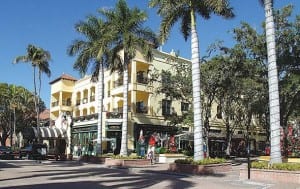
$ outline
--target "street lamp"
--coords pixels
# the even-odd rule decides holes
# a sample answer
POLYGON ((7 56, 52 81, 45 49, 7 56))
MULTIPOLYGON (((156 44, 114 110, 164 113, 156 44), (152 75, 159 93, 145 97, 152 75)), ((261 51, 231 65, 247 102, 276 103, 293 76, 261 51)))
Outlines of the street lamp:
POLYGON ((13 120, 13 144, 15 147, 16 143, 16 105, 13 104, 12 106, 13 108, 13 117, 14 115, 13 120))

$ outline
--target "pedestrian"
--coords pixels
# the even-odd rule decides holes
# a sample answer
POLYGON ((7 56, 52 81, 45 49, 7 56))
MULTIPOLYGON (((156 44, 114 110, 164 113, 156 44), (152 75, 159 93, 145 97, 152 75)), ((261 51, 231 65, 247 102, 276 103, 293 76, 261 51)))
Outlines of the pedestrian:
POLYGON ((91 156, 94 149, 93 143, 91 141, 88 146, 89 155, 91 156))
POLYGON ((154 165, 155 151, 155 147, 157 139, 157 135, 155 131, 150 137, 148 143, 148 149, 147 158, 150 159, 152 165, 153 163, 154 165))
POLYGON ((81 145, 80 143, 77 148, 77 154, 80 159, 80 157, 82 152, 81 145))

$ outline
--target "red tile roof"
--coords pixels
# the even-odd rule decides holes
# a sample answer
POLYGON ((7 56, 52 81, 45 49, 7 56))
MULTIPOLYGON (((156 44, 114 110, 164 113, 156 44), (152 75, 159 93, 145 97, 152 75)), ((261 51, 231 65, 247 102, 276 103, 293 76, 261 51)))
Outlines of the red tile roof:
POLYGON ((64 72, 61 76, 55 79, 48 84, 52 84, 60 80, 63 80, 64 78, 64 80, 77 81, 77 79, 67 74, 64 74, 64 72))
POLYGON ((49 109, 45 109, 44 111, 39 114, 40 121, 41 120, 46 120, 50 118, 50 110, 49 109))

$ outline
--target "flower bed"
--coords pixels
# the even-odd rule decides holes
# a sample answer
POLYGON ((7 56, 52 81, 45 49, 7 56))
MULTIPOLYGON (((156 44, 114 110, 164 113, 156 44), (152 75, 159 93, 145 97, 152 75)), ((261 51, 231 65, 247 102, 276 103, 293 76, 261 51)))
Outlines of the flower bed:
MULTIPOLYGON (((250 179, 252 180, 263 181, 280 182, 289 183, 293 183, 300 184, 300 171, 291 171, 277 170, 259 169, 255 169, 251 168, 250 171, 250 179)), ((247 179, 248 177, 248 170, 246 169, 241 169, 240 172, 240 179, 247 179)))
MULTIPOLYGON (((259 161, 257 162, 252 162, 251 165, 250 173, 250 177, 252 180, 265 181, 278 182, 293 183, 300 184, 300 164, 298 163, 278 163, 270 164, 266 161, 259 161)), ((241 169, 240 172, 240 178, 243 179, 248 178, 248 169, 241 169)))
POLYGON ((183 164, 178 163, 171 163, 170 165, 169 163, 169 168, 168 170, 170 171, 182 173, 197 174, 214 174, 228 172, 232 170, 232 166, 231 163, 212 164, 204 165, 183 164))
POLYGON ((106 158, 105 161, 105 165, 108 166, 126 167, 143 167, 148 165, 152 165, 151 164, 150 160, 146 159, 120 159, 110 158, 106 158))

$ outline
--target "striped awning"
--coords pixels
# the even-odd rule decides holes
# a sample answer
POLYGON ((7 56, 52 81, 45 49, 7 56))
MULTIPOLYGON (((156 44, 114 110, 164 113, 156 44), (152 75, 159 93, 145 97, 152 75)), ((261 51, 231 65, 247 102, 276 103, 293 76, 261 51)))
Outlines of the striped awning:
POLYGON ((32 128, 34 132, 35 137, 39 136, 38 135, 42 138, 67 138, 67 133, 65 129, 58 128, 54 127, 39 127, 39 133, 38 130, 36 127, 32 127, 32 128))

